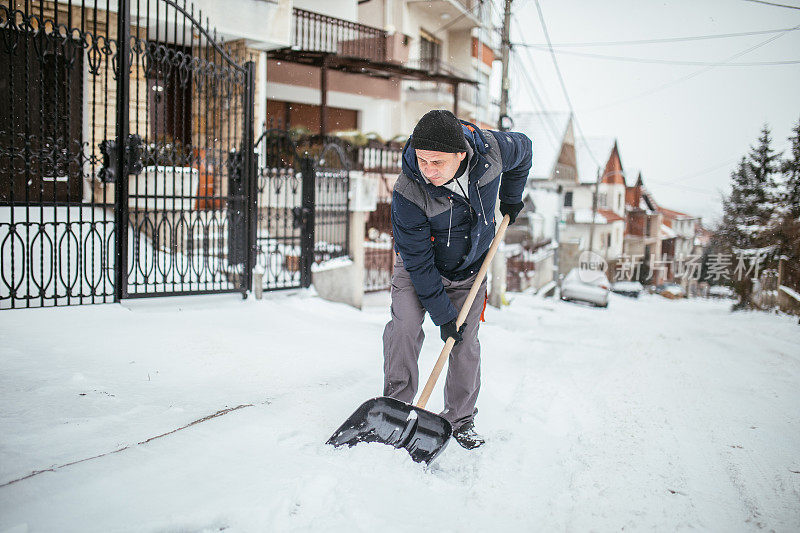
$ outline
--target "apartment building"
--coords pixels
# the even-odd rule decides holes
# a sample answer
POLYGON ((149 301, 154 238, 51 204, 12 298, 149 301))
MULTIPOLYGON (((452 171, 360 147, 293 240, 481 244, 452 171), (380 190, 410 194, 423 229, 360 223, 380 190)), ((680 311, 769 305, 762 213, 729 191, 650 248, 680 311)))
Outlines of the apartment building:
POLYGON ((495 56, 490 25, 491 3, 477 0, 446 0, 421 2, 414 0, 294 0, 291 11, 292 31, 290 47, 268 53, 267 69, 266 120, 271 124, 306 130, 311 133, 327 133, 354 130, 386 140, 407 136, 420 116, 432 108, 452 109, 458 116, 485 126, 494 126, 497 114, 488 90, 495 56))

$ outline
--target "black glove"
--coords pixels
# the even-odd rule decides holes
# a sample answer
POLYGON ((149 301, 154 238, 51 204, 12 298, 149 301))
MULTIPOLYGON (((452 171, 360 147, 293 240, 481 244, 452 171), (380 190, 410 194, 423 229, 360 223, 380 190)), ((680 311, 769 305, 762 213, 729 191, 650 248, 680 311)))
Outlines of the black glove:
POLYGON ((460 328, 456 329, 456 322, 457 321, 453 320, 449 322, 440 326, 441 336, 442 340, 446 342, 448 338, 453 337, 455 340, 455 344, 457 344, 463 340, 462 334, 465 328, 466 323, 462 324, 460 328))
POLYGON ((510 218, 509 225, 514 223, 517 216, 524 206, 524 202, 520 202, 515 204, 511 204, 501 201, 499 207, 500 212, 504 216, 508 214, 510 218))

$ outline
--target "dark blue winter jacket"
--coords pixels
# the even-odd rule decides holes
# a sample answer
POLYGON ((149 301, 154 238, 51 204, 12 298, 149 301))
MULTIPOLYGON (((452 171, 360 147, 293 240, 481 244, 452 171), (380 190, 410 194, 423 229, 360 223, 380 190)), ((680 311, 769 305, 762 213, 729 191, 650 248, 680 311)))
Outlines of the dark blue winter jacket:
POLYGON ((436 325, 441 325, 457 318, 458 312, 446 294, 441 276, 451 280, 466 279, 478 271, 495 235, 495 207, 497 198, 506 203, 520 203, 532 160, 532 145, 530 139, 521 133, 481 130, 471 124, 461 121, 468 147, 468 199, 442 186, 436 187, 423 177, 419 169, 415 151, 407 143, 403 153, 402 171, 394 187, 392 199, 392 223, 395 246, 411 279, 417 294, 436 325))

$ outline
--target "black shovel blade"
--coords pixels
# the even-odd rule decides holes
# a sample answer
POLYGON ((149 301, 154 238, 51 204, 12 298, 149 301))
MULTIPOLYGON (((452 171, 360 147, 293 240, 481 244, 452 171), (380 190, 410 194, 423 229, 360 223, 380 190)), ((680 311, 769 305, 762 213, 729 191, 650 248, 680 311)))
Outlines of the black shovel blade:
POLYGON ((429 463, 444 450, 452 433, 451 424, 441 416, 390 397, 378 397, 367 401, 358 408, 331 437, 327 443, 337 447, 344 445, 353 446, 362 442, 376 442, 407 449, 414 461, 429 463))

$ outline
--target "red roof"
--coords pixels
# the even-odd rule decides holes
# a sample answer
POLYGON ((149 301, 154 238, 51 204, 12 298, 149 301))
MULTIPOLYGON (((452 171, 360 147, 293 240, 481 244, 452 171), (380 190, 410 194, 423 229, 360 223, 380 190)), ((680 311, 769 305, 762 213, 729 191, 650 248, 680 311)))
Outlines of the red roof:
POLYGON ((617 221, 624 221, 624 218, 619 215, 613 211, 605 209, 598 209, 598 213, 604 217, 607 221, 609 223, 617 221))
POLYGON ((606 174, 603 179, 603 183, 608 184, 620 184, 624 186, 626 185, 625 180, 623 175, 620 171, 617 171, 606 174))
POLYGON ((678 218, 682 217, 687 218, 695 218, 692 216, 684 213, 669 209, 659 206, 659 211, 666 216, 672 218, 678 218))

